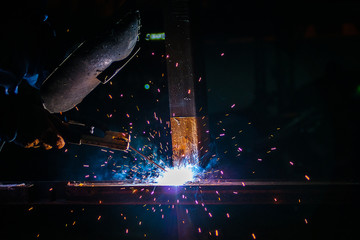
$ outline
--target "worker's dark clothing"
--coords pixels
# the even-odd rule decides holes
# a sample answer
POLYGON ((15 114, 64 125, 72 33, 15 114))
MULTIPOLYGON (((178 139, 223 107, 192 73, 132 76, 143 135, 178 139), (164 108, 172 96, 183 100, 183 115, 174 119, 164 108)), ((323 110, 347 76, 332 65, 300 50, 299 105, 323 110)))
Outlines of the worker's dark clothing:
POLYGON ((0 25, 2 34, 0 41, 0 144, 5 141, 9 142, 14 141, 21 145, 25 144, 37 135, 45 136, 47 131, 52 127, 49 118, 49 113, 43 109, 41 101, 39 97, 38 90, 44 80, 49 73, 58 63, 64 55, 60 53, 59 49, 56 45, 55 33, 44 14, 30 14, 22 17, 17 14, 9 15, 1 17, 0 25))

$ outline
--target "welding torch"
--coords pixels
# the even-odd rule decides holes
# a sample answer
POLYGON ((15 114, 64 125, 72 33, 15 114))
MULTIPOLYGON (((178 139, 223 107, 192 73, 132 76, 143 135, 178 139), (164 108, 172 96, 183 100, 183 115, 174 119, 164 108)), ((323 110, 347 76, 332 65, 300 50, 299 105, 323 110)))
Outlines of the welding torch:
POLYGON ((165 168, 161 166, 130 145, 131 137, 129 133, 123 132, 119 132, 106 130, 102 130, 104 136, 96 136, 94 126, 88 127, 85 124, 72 121, 70 121, 64 125, 66 125, 66 133, 64 137, 66 142, 71 144, 82 145, 87 145, 106 148, 123 151, 131 150, 135 152, 152 164, 166 172, 165 168))

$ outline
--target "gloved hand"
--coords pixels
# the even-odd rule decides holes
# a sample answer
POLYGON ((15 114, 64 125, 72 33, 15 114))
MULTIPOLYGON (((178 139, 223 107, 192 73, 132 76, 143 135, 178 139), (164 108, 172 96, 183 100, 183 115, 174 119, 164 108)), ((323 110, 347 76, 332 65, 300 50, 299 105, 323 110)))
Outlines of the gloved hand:
POLYGON ((26 148, 37 148, 42 147, 47 150, 54 148, 60 149, 64 147, 65 143, 64 139, 59 132, 59 127, 62 123, 60 119, 53 115, 48 112, 40 106, 35 105, 31 105, 23 108, 19 110, 18 114, 17 135, 14 141, 17 144, 22 146, 26 148))

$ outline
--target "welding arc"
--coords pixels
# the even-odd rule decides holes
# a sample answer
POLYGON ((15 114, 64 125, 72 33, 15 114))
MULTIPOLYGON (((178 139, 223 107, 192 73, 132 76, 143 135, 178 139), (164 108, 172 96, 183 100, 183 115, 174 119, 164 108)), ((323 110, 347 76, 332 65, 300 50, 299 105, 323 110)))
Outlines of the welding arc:
POLYGON ((165 172, 166 172, 165 168, 162 167, 158 164, 154 162, 154 161, 147 157, 143 154, 131 146, 129 146, 129 148, 137 153, 151 163, 155 165, 159 168, 165 172))

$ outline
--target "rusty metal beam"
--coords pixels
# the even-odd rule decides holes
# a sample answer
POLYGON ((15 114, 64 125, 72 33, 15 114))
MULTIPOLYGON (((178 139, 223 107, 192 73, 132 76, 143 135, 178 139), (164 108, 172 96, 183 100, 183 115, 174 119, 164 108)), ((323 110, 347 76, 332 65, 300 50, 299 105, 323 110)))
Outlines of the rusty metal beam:
POLYGON ((22 184, 0 185, 0 204, 66 204, 89 205, 141 205, 145 204, 154 205, 189 205, 208 204, 212 205, 271 204, 357 204, 360 199, 359 191, 360 187, 360 183, 338 183, 316 182, 276 182, 231 180, 219 182, 209 181, 204 181, 181 186, 161 186, 154 184, 131 184, 119 181, 107 182, 38 182, 22 184))
POLYGON ((193 55, 190 26, 189 0, 172 0, 167 2, 167 6, 164 12, 165 18, 166 47, 167 57, 167 69, 169 96, 170 117, 172 137, 172 147, 173 151, 172 158, 174 166, 179 166, 187 164, 197 164, 199 160, 207 151, 208 136, 207 125, 203 123, 207 120, 205 116, 198 116, 197 111, 195 77, 195 73, 193 55))

